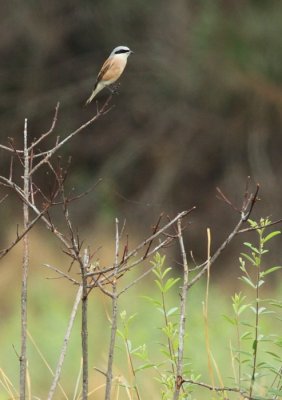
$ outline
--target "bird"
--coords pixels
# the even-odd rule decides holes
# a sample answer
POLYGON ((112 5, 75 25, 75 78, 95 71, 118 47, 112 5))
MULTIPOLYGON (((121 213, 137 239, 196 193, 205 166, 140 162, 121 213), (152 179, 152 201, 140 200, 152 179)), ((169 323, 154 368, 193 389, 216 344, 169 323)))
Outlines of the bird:
POLYGON ((86 105, 90 103, 101 90, 117 81, 123 72, 127 63, 127 58, 134 52, 128 48, 130 47, 124 46, 119 46, 114 48, 107 60, 103 64, 99 73, 97 77, 95 85, 91 95, 86 102, 86 105))

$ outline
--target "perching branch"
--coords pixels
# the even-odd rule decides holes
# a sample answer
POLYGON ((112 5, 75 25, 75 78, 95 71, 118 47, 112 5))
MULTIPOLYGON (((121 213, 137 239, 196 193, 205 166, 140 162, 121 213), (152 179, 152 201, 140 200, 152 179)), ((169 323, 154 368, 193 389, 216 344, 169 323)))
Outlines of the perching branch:
MULTIPOLYGON (((89 126, 93 124, 97 119, 108 112, 109 112, 110 108, 108 108, 109 103, 112 97, 112 95, 111 94, 100 110, 97 110, 97 113, 92 118, 75 130, 62 140, 57 142, 54 147, 47 151, 42 153, 37 154, 37 157, 43 157, 41 161, 33 167, 31 171, 30 170, 30 175, 34 174, 34 172, 38 170, 43 164, 46 164, 49 159, 63 146, 75 136, 79 133, 83 131, 89 126)), ((51 132, 47 132, 48 136, 52 131, 51 130, 51 132)))

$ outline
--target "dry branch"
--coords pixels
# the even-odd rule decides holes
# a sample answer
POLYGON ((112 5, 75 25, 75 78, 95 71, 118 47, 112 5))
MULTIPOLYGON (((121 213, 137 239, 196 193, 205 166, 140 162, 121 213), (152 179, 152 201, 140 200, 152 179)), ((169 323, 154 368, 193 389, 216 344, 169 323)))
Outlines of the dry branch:
POLYGON ((76 314, 77 314, 79 303, 80 303, 83 290, 82 285, 81 285, 78 290, 76 296, 72 310, 64 339, 63 344, 57 365, 53 380, 47 397, 47 400, 52 400, 61 375, 62 368, 64 361, 70 336, 74 322, 76 314))
POLYGON ((29 256, 29 240, 27 231, 29 226, 29 208, 27 204, 29 200, 30 196, 29 177, 29 169, 27 131, 27 119, 25 119, 24 130, 24 183, 23 194, 26 201, 23 204, 23 212, 24 230, 26 233, 23 238, 23 252, 22 275, 21 298, 21 343, 20 366, 20 400, 24 400, 26 393, 27 360, 27 282, 28 278, 29 256))

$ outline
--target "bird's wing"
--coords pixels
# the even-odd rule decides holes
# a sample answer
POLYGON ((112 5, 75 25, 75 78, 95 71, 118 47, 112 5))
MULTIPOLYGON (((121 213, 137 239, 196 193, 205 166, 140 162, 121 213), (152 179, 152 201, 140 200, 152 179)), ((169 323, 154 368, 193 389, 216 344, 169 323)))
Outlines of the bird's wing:
POLYGON ((102 66, 100 71, 97 77, 96 84, 95 86, 102 80, 107 72, 111 67, 113 61, 112 58, 108 58, 104 63, 102 66))

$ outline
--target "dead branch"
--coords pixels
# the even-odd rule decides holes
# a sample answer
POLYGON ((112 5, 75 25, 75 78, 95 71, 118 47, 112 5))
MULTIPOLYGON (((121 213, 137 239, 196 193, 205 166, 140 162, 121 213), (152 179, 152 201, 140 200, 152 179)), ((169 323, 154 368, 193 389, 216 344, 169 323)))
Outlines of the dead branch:
POLYGON ((103 115, 105 115, 109 110, 107 107, 112 96, 109 96, 108 100, 104 103, 103 107, 99 110, 97 110, 97 113, 92 118, 75 130, 69 134, 62 140, 57 142, 56 145, 49 150, 45 152, 39 153, 38 152, 37 157, 43 157, 43 159, 36 164, 30 172, 30 175, 34 174, 34 172, 38 170, 43 164, 47 163, 48 160, 63 146, 75 136, 79 133, 83 131, 89 126, 93 124, 97 119, 103 115))
POLYGON ((41 135, 39 139, 35 140, 28 149, 29 152, 37 146, 38 146, 40 142, 41 142, 48 136, 52 133, 55 127, 57 120, 60 103, 58 102, 55 109, 55 113, 52 121, 50 129, 46 132, 41 135))
POLYGON ((26 384, 27 362, 27 282, 28 278, 29 258, 29 240, 28 236, 29 220, 29 208, 27 204, 29 200, 30 196, 29 185, 29 169, 28 150, 27 127, 27 119, 25 119, 24 130, 24 183, 23 194, 26 201, 23 204, 23 213, 24 231, 26 232, 23 238, 23 253, 22 274, 21 297, 21 343, 20 366, 20 400, 24 400, 26 393, 26 384))
POLYGON ((48 395, 47 400, 52 400, 57 386, 61 375, 62 368, 64 361, 71 333, 75 318, 77 313, 83 290, 82 285, 80 285, 76 295, 69 321, 66 332, 63 342, 63 344, 59 358, 54 376, 48 395))
POLYGON ((227 238, 216 251, 212 257, 203 264, 203 267, 199 273, 189 282, 188 289, 194 285, 205 273, 207 271, 208 267, 212 265, 225 249, 232 240, 238 233, 243 223, 247 221, 253 209, 255 203, 257 199, 259 188, 258 184, 255 193, 251 194, 245 193, 242 208, 240 214, 240 218, 238 222, 232 231, 227 238))
MULTIPOLYGON (((255 399, 257 398, 248 396, 248 395, 245 391, 240 389, 236 387, 225 387, 227 386, 222 387, 218 387, 214 386, 201 382, 196 381, 189 379, 184 379, 181 377, 179 377, 179 381, 180 381, 182 386, 185 382, 192 385, 196 385, 207 389, 211 391, 220 392, 233 392, 238 393, 246 399, 251 400, 257 400, 255 399)), ((263 400, 270 400, 273 398, 266 398, 263 400)))

